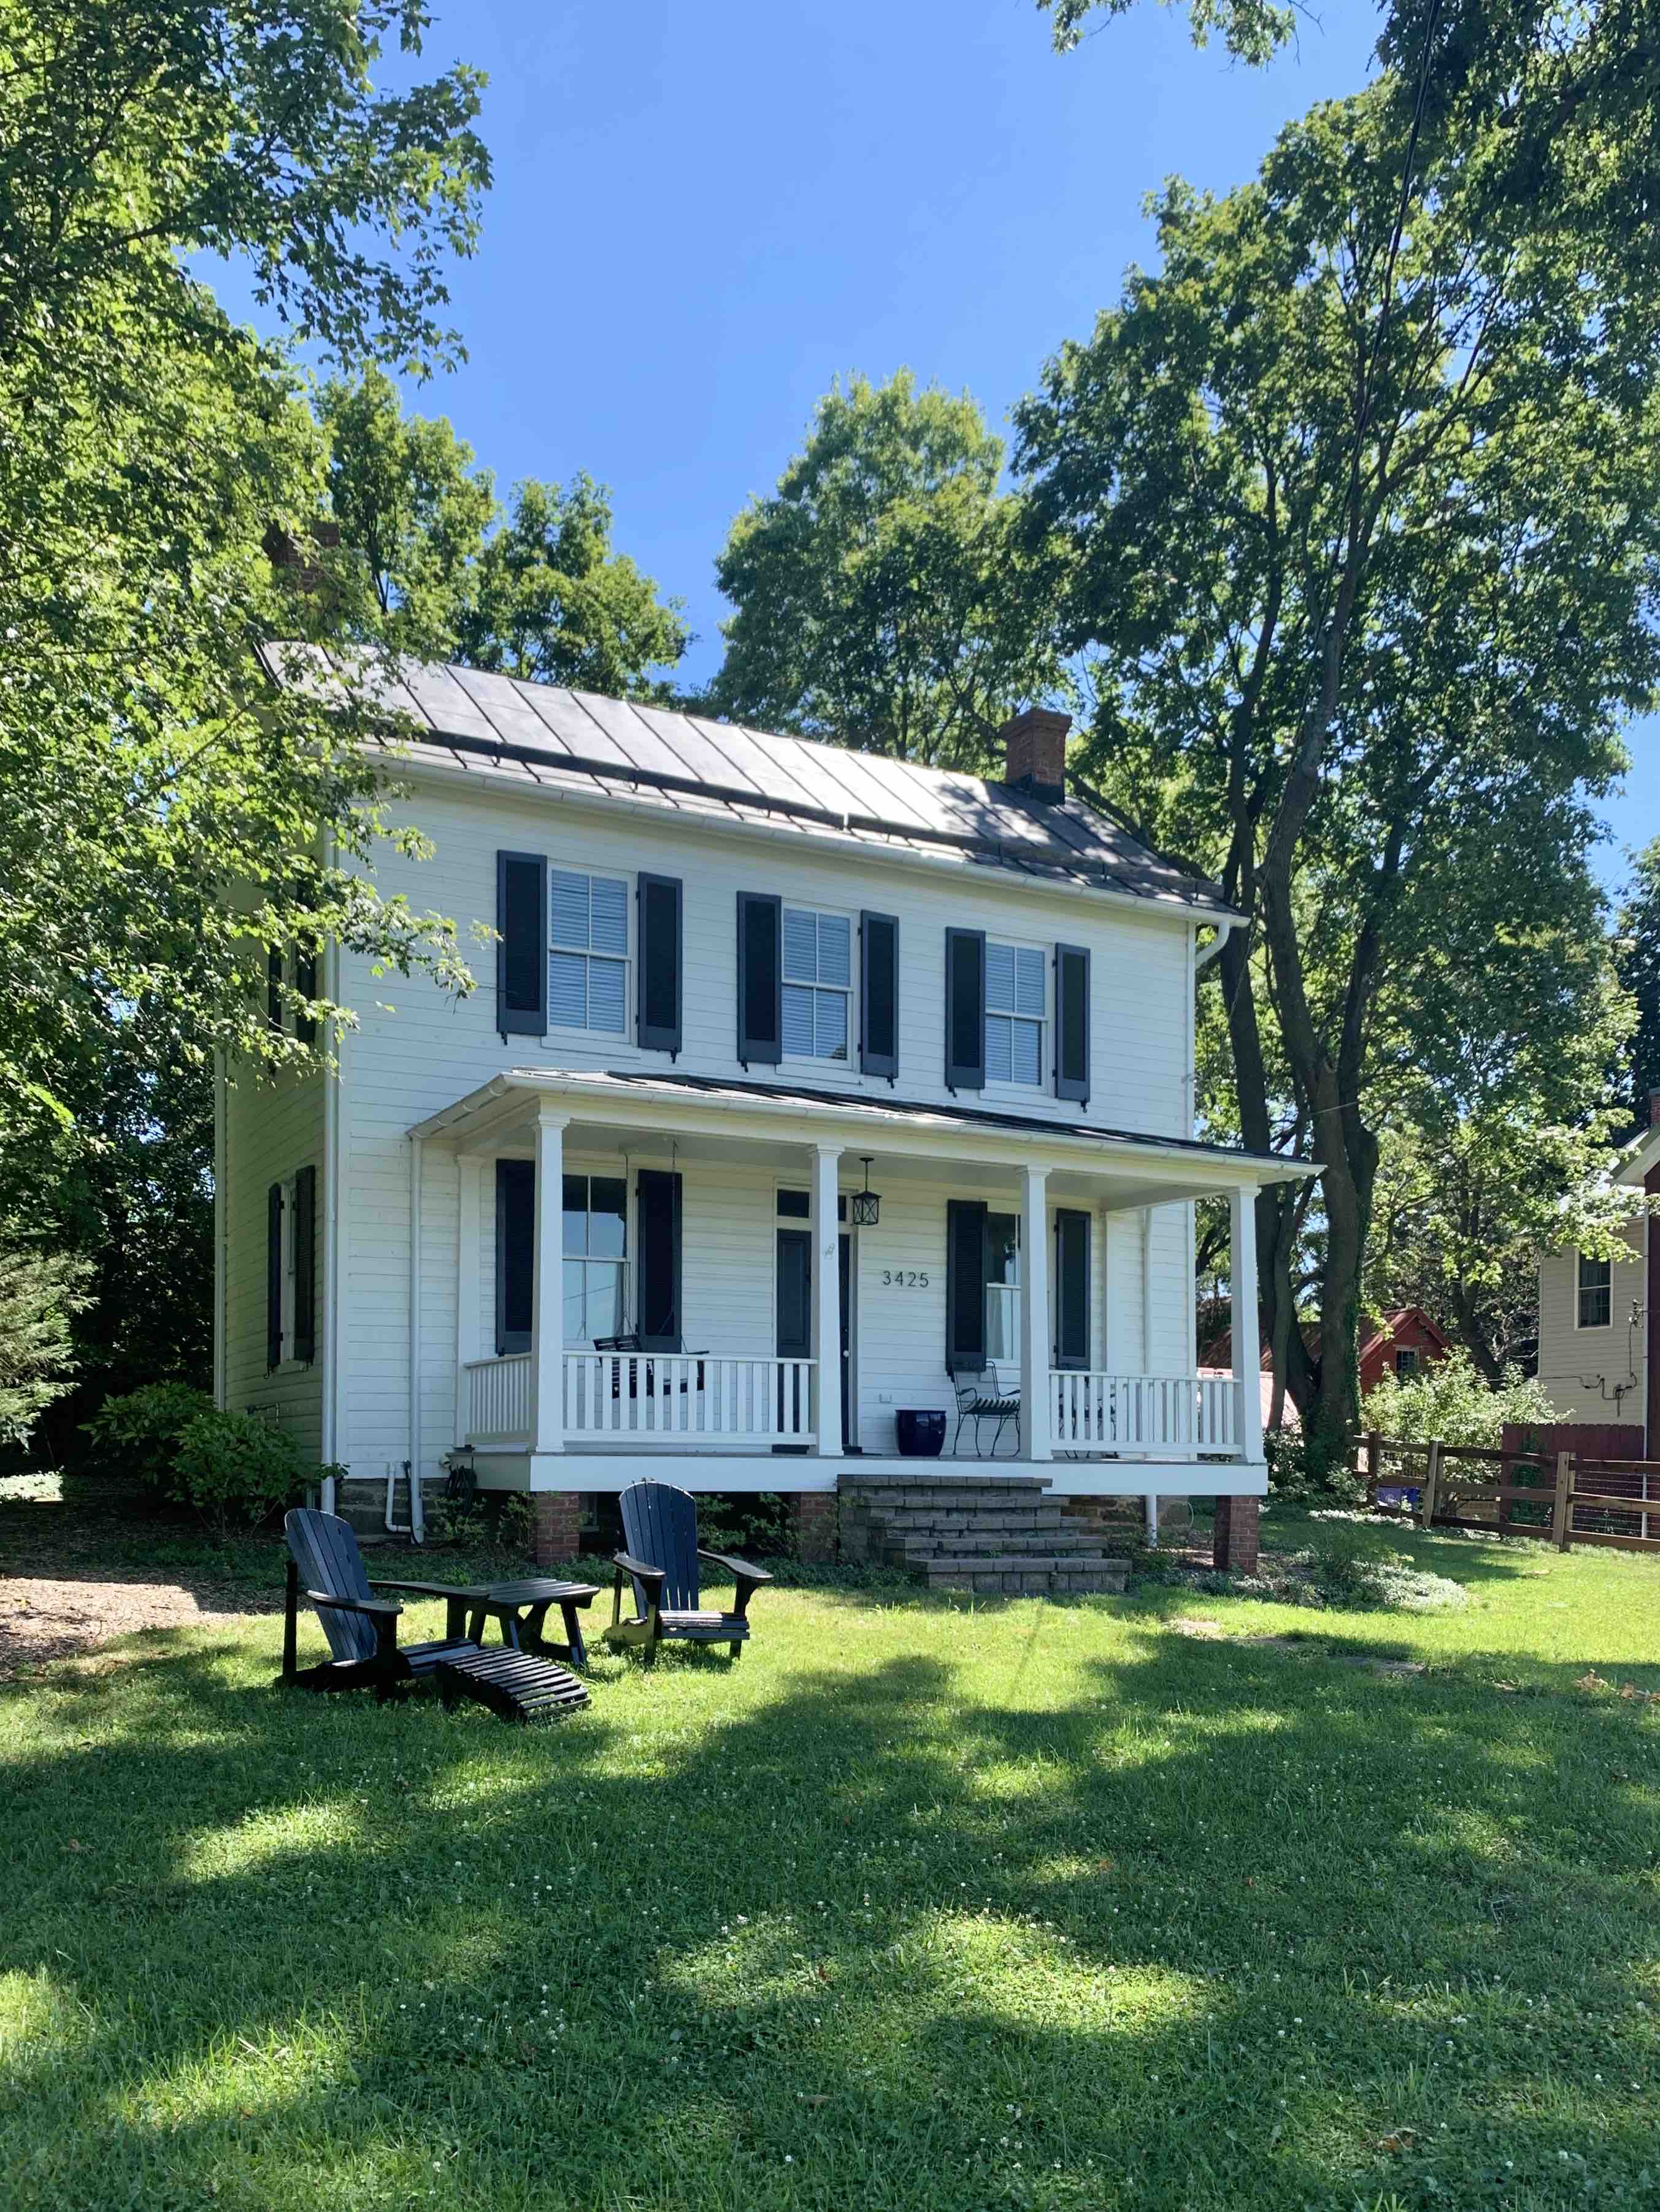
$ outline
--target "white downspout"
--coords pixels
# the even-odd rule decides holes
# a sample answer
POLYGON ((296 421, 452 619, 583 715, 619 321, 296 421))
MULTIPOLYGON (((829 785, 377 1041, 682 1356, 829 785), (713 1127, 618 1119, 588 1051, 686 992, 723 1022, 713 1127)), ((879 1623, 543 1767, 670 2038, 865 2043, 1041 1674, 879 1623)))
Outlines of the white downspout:
MULTIPOLYGON (((1245 919, 1243 915, 1215 919, 1215 936, 1203 951, 1196 953, 1194 967, 1195 975, 1216 957, 1231 934, 1244 925, 1245 919)), ((1196 932, 1190 936, 1190 942, 1196 944, 1196 932)))
POLYGON ((410 1136, 409 1369, 408 1422, 410 1468, 410 1532, 414 1543, 423 1541, 423 1516, 421 1498, 421 1310, 422 1218, 423 1139, 418 1134, 410 1136))

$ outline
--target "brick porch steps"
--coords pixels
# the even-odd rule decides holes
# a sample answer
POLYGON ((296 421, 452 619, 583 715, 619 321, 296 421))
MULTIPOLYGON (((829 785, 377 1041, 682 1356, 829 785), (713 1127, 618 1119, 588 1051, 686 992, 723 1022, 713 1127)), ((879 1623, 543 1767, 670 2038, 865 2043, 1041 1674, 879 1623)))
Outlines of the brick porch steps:
POLYGON ((934 1475, 860 1475, 843 1471, 839 1482, 842 1553, 848 1560, 903 1567, 933 1588, 963 1589, 978 1594, 1046 1595, 1122 1594, 1127 1564, 1101 1551, 1099 1528, 1067 1511, 1061 1501, 1047 1496, 1043 1475, 972 1474, 954 1469, 934 1475))

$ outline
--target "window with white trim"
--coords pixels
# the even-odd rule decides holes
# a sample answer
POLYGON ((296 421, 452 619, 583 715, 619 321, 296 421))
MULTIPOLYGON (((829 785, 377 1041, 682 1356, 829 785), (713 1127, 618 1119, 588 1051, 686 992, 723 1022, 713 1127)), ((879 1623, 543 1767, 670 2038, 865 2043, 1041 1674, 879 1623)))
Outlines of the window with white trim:
POLYGON ((626 1333, 628 1327, 627 1187, 623 1177, 566 1173, 562 1180, 563 1318, 566 1343, 581 1346, 626 1333))
POLYGON ((985 951, 985 1073, 987 1083, 1043 1088, 1044 1063, 1044 1031, 1048 1009, 1048 959, 1038 948, 988 941, 985 951))
POLYGON ((847 1066, 850 1056, 852 977, 851 969, 852 925, 850 916, 786 906, 782 915, 782 951, 783 1053, 787 1060, 820 1060, 847 1066))
POLYGON ((548 1024, 551 1028, 585 1030, 615 1036, 626 1035, 628 1023, 629 950, 629 886, 625 878, 574 872, 550 866, 548 877, 550 931, 548 1024))
POLYGON ((1610 1327, 1612 1296, 1611 1262, 1605 1259, 1598 1260, 1582 1253, 1578 1255, 1578 1326, 1582 1328, 1610 1327))

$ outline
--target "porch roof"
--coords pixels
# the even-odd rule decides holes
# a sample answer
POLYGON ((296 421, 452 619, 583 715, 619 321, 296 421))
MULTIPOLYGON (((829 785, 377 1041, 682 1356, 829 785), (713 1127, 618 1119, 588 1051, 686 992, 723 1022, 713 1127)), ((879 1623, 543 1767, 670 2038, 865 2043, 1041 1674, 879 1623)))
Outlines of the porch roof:
MULTIPOLYGON (((843 1133, 855 1145, 879 1133, 886 1152, 927 1152, 930 1138, 952 1137, 950 1158, 1016 1166, 1039 1155, 1052 1155, 1054 1165, 1087 1171, 1089 1162, 1147 1170, 1170 1200, 1244 1182, 1261 1184, 1299 1179, 1316 1171, 1310 1164, 1178 1137, 1158 1136, 973 1107, 936 1104, 751 1080, 708 1078, 667 1072, 581 1071, 527 1067, 508 1070, 410 1127, 410 1136, 463 1143, 506 1133, 542 1099, 569 1109, 573 1120, 592 1120, 597 1111, 617 1127, 684 1132, 711 1128, 732 1134, 733 1109, 743 1109, 780 1141, 824 1142, 843 1133), (678 1110, 669 1122, 662 1111, 671 1101, 678 1110)), ((1135 1201, 1158 1203, 1159 1192, 1135 1201)))

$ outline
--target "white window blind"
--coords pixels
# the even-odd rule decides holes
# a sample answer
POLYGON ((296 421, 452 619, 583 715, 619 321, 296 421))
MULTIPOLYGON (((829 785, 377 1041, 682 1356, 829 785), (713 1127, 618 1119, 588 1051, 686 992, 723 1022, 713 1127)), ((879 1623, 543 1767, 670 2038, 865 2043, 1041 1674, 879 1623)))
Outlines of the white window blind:
POLYGON ((783 914, 783 1052, 787 1058, 816 1059, 846 1063, 849 1056, 851 981, 851 922, 849 917, 785 908, 783 914))
POLYGON ((629 950, 628 885, 623 878, 550 869, 550 950, 549 1025, 587 1030, 614 1035, 625 1034, 627 1023, 629 950))
POLYGON ((1041 1087, 1043 1083, 1044 1020, 1047 1009, 1047 964, 1043 953, 1037 949, 988 942, 986 948, 986 1074, 987 1081, 1041 1087))

